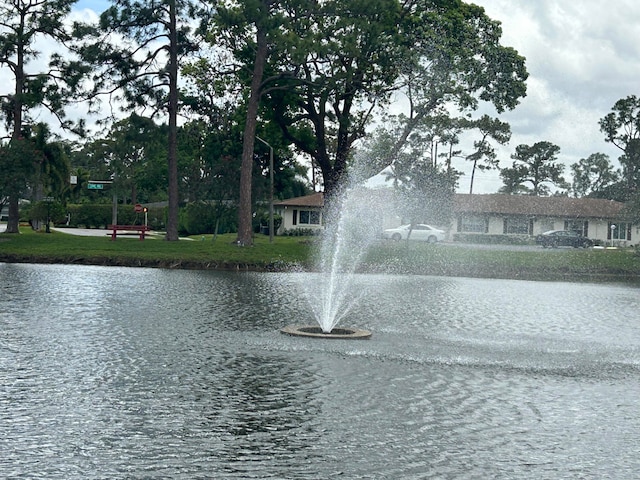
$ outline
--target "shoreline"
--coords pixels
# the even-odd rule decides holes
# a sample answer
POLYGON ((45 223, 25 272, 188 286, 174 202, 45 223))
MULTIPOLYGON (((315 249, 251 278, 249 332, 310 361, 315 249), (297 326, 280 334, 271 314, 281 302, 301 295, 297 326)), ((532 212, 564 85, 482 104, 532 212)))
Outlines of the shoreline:
MULTIPOLYGON (((440 266, 436 270, 427 266, 408 268, 379 268, 370 264, 364 264, 357 270, 358 274, 418 275, 426 276, 477 278, 553 282, 635 283, 640 284, 640 274, 634 275, 612 272, 595 272, 589 273, 570 271, 558 272, 525 271, 508 268, 503 269, 487 268, 480 268, 476 265, 468 266, 440 266)), ((295 266, 299 270, 300 265, 289 264, 278 262, 263 264, 239 262, 205 262, 186 260, 147 260, 106 257, 77 257, 72 259, 47 256, 6 254, 0 253, 0 263, 62 265, 83 265, 113 267, 171 269, 238 272, 284 273, 293 271, 295 266)))

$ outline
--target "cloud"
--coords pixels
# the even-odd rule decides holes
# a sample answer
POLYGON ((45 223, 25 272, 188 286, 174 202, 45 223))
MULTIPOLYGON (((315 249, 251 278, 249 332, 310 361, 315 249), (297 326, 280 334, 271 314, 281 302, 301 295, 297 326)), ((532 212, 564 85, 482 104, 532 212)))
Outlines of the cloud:
POLYGON ((569 165, 596 152, 608 153, 615 165, 621 152, 604 140, 598 121, 608 113, 616 101, 637 92, 637 80, 640 76, 640 31, 636 28, 640 20, 640 3, 624 0, 615 3, 592 0, 573 2, 554 0, 473 0, 484 8, 488 16, 501 22, 503 30, 502 44, 513 47, 525 58, 529 74, 527 96, 514 111, 505 113, 502 119, 511 123, 513 135, 509 147, 500 149, 502 167, 511 165, 510 155, 520 143, 532 144, 538 141, 551 141, 561 148, 560 160, 566 165, 565 171, 568 177, 569 165))

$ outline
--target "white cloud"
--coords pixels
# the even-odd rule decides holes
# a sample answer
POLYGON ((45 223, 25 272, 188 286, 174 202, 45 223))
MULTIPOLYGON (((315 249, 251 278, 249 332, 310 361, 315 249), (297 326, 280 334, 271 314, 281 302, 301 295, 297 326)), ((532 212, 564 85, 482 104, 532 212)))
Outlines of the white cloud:
MULTIPOLYGON (((582 0, 578 2, 555 0, 472 0, 484 8, 489 17, 502 22, 503 34, 502 44, 513 47, 525 58, 529 74, 527 96, 514 111, 506 113, 503 118, 511 124, 513 133, 509 147, 500 149, 502 166, 511 165, 510 155, 520 143, 532 144, 538 141, 549 141, 561 147, 560 160, 566 165, 565 176, 570 177, 569 165, 595 152, 607 153, 616 164, 620 152, 605 141, 597 122, 608 113, 617 100, 637 93, 637 80, 640 76, 640 31, 636 28, 640 20, 640 4, 632 0, 619 0, 614 3, 597 0, 582 0)), ((493 191, 494 182, 487 182, 486 192, 493 191)))

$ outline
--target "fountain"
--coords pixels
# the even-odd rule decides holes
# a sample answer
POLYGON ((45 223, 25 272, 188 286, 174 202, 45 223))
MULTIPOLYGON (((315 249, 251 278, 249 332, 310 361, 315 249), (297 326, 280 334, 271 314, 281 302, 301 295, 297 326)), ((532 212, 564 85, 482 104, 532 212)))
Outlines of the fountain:
POLYGON ((318 273, 318 278, 314 282, 303 285, 303 290, 311 306, 317 326, 302 326, 290 325, 282 329, 282 333, 317 338, 366 339, 371 337, 371 332, 356 328, 336 327, 353 310, 364 293, 351 287, 359 266, 370 245, 378 238, 381 230, 380 213, 384 207, 381 201, 373 197, 368 190, 362 187, 361 176, 352 173, 348 181, 330 197, 325 199, 325 226, 315 258, 315 269, 318 273))

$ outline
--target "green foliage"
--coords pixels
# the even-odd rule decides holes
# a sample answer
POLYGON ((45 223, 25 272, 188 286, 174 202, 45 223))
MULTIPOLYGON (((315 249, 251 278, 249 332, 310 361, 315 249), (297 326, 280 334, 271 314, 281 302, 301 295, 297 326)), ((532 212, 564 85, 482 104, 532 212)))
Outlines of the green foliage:
POLYGON ((68 211, 70 215, 70 226, 74 227, 95 228, 106 228, 107 225, 112 223, 112 207, 109 205, 83 204, 79 205, 68 205, 68 211))
MULTIPOLYGON (((113 215, 113 207, 109 204, 86 204, 75 204, 67 205, 64 211, 64 220, 66 223, 66 214, 70 215, 69 227, 95 228, 103 228, 112 223, 113 215)), ((139 225, 144 224, 144 213, 135 213, 133 205, 118 205, 118 224, 126 224, 139 225)), ((148 209, 147 218, 149 227, 155 230, 160 230, 164 229, 166 215, 164 207, 154 207, 148 209)))
POLYGON ((614 170, 609 158, 606 154, 598 153, 594 153, 576 163, 571 165, 573 179, 572 186, 572 191, 575 197, 587 197, 618 199, 615 197, 611 197, 611 187, 620 181, 621 172, 614 170))
POLYGON ((473 193, 473 185, 476 168, 481 171, 499 168, 499 161, 494 148, 488 140, 492 139, 502 146, 510 141, 511 131, 509 124, 496 118, 492 118, 487 115, 484 115, 476 120, 464 121, 462 127, 470 129, 476 129, 480 132, 481 136, 480 140, 474 140, 474 152, 466 156, 466 160, 473 162, 470 186, 470 193, 473 193))
POLYGON ((64 107, 73 95, 77 80, 77 69, 61 60, 60 50, 70 37, 65 20, 76 0, 43 0, 38 2, 22 1, 0 1, 0 17, 2 21, 0 32, 0 69, 8 75, 3 76, 4 81, 10 78, 11 87, 6 90, 18 93, 14 95, 3 95, 0 99, 0 116, 5 118, 7 126, 14 127, 14 139, 22 131, 23 123, 31 123, 30 110, 36 107, 42 107, 54 114, 63 126, 69 128, 73 125, 64 117, 64 107), (37 48, 37 42, 55 42, 59 47, 57 52, 49 59, 49 65, 39 60, 38 65, 43 67, 39 73, 31 70, 42 53, 37 48))
POLYGON ((633 94, 623 99, 618 100, 614 105, 611 112, 599 121, 601 131, 605 134, 605 141, 612 143, 624 153, 619 159, 622 166, 622 177, 626 184, 627 200, 640 192, 640 99, 633 94))
POLYGON ((0 145, 0 196, 19 196, 26 190, 29 179, 34 175, 33 160, 35 153, 33 143, 24 138, 18 139, 12 139, 9 144, 4 146, 0 145))
POLYGON ((494 234, 455 233, 453 236, 453 241, 461 243, 476 244, 503 245, 530 245, 535 243, 532 237, 528 235, 516 235, 494 234))
POLYGON ((569 188, 563 176, 564 165, 557 162, 557 156, 560 150, 558 146, 546 141, 540 141, 531 146, 523 144, 516 147, 516 151, 511 157, 515 160, 510 168, 502 169, 500 175, 505 183, 500 193, 513 194, 528 192, 532 195, 543 196, 550 194, 550 189, 546 182, 561 188, 569 188), (532 187, 527 189, 528 184, 532 187))
POLYGON ((287 229, 283 234, 284 236, 295 237, 310 237, 319 236, 324 232, 320 229, 300 228, 293 229, 287 229))
POLYGON ((36 220, 46 221, 47 216, 53 224, 61 224, 66 222, 67 209, 59 202, 49 202, 41 201, 31 205, 22 212, 21 211, 21 216, 31 221, 38 221, 36 220))
POLYGON ((185 235, 199 235, 205 233, 217 233, 221 234, 235 231, 236 227, 236 209, 222 205, 205 202, 199 202, 189 204, 180 211, 179 231, 185 235))

